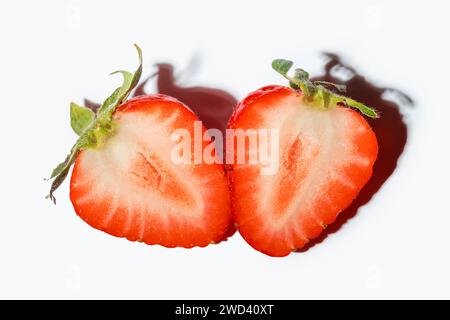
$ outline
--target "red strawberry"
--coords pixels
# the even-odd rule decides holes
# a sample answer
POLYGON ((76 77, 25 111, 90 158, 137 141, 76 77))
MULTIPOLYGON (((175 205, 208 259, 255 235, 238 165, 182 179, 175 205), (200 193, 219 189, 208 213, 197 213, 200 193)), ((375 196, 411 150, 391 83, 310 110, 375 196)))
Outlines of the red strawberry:
MULTIPOLYGON (((311 83, 306 72, 298 68, 294 77, 289 77, 287 73, 293 63, 286 60, 274 60, 273 68, 290 80, 292 88, 279 86, 266 86, 250 94, 239 104, 229 122, 229 129, 279 129, 279 170, 273 175, 263 175, 261 164, 238 164, 235 160, 229 173, 232 189, 232 203, 234 219, 239 232, 253 248, 271 256, 286 256, 291 252, 303 247, 309 240, 318 236, 326 226, 332 223, 340 212, 350 204, 371 176, 378 149, 376 137, 367 122, 358 112, 347 107, 351 105, 371 117, 377 117, 375 111, 351 99, 336 94, 325 88, 330 83, 311 83)), ((234 147, 234 155, 244 152, 248 155, 257 152, 249 143, 239 149, 235 140, 234 147)), ((243 135, 242 131, 235 136, 243 135)))
MULTIPOLYGON (((194 121, 198 121, 197 116, 187 107, 176 99, 163 95, 149 95, 137 97, 125 102, 126 97, 136 84, 141 72, 141 66, 134 76, 123 71, 124 85, 108 98, 95 115, 88 109, 71 104, 72 125, 80 137, 67 160, 60 165, 52 175, 55 179, 49 196, 54 199, 52 194, 67 174, 71 164, 75 163, 71 178, 70 189, 70 198, 77 214, 93 227, 118 237, 124 237, 132 241, 137 241, 169 247, 183 247, 204 246, 222 240, 230 225, 230 211, 228 182, 222 164, 177 164, 172 161, 171 154, 173 147, 179 142, 171 140, 171 134, 177 129, 183 128, 194 137, 194 121)), ((207 129, 202 126, 202 133, 207 129)))

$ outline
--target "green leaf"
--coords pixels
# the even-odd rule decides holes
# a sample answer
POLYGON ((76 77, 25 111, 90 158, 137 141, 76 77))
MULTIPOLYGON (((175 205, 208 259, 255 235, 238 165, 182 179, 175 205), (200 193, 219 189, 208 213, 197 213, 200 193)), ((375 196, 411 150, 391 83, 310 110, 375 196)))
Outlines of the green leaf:
POLYGON ((274 59, 272 63, 272 68, 276 71, 282 75, 286 77, 288 72, 291 68, 293 66, 293 62, 289 60, 281 59, 274 59))
POLYGON ((120 74, 123 76, 123 83, 119 90, 118 94, 119 96, 123 96, 131 86, 132 85, 133 75, 132 73, 124 70, 120 70, 113 72, 109 75, 120 74))
POLYGON ((318 80, 313 82, 315 83, 313 84, 318 85, 323 85, 332 87, 336 89, 341 92, 345 92, 347 88, 345 84, 336 84, 331 82, 318 80))
POLYGON ((332 93, 331 93, 327 90, 321 90, 321 92, 323 99, 323 104, 325 108, 329 108, 331 99, 332 93))
POLYGON ((91 109, 81 106, 80 106, 73 102, 71 102, 70 107, 71 126, 75 133, 80 136, 89 126, 93 122, 95 118, 95 114, 91 109))
POLYGON ((123 77, 123 81, 121 86, 116 89, 103 103, 100 107, 97 113, 98 117, 103 116, 109 119, 116 108, 119 105, 127 98, 130 93, 137 85, 141 76, 142 72, 142 52, 139 46, 135 45, 138 52, 139 61, 139 65, 137 69, 134 74, 129 73, 131 72, 121 70, 113 72, 112 74, 120 73, 123 77))
POLYGON ((59 175, 65 168, 70 158, 70 155, 71 154, 67 155, 64 161, 59 164, 58 165, 52 172, 50 178, 51 179, 52 179, 59 175))
POLYGON ((49 194, 46 198, 50 198, 56 205, 56 200, 53 193, 62 183, 66 177, 72 165, 75 161, 78 154, 82 149, 93 146, 93 142, 90 138, 95 129, 91 129, 80 136, 63 162, 59 164, 52 172, 50 179, 55 178, 52 183, 49 194))
POLYGON ((295 83, 296 82, 290 81, 289 82, 290 87, 296 90, 300 89, 300 86, 295 83))
POLYGON ((56 200, 53 194, 56 189, 60 186, 66 177, 69 171, 71 166, 74 162, 79 151, 79 148, 78 148, 74 146, 74 148, 72 148, 71 152, 62 163, 61 163, 54 169, 52 173, 51 178, 55 178, 53 181, 51 185, 50 191, 47 197, 48 198, 50 198, 56 205, 56 200))
POLYGON ((301 81, 305 81, 309 80, 309 73, 304 70, 300 68, 296 68, 295 71, 294 76, 295 78, 300 80, 301 81))
POLYGON ((88 146, 89 142, 88 138, 86 133, 80 137, 72 148, 70 152, 62 163, 59 164, 53 171, 51 175, 51 179, 55 178, 52 183, 49 194, 46 198, 50 198, 56 205, 56 200, 54 196, 53 197, 53 192, 60 186, 66 177, 72 165, 75 161, 78 153, 81 149, 88 146))
POLYGON ((136 44, 134 44, 135 47, 138 53, 139 64, 138 68, 135 72, 132 81, 130 88, 131 87, 130 91, 136 87, 139 82, 140 78, 142 74, 142 51, 140 47, 136 44))
POLYGON ((112 114, 119 102, 121 87, 117 87, 109 97, 105 99, 105 100, 100 107, 97 112, 98 118, 105 117, 112 115, 112 114))
POLYGON ((371 118, 379 118, 379 116, 377 112, 373 109, 353 99, 347 97, 343 97, 344 100, 348 106, 358 109, 360 112, 367 116, 371 118))

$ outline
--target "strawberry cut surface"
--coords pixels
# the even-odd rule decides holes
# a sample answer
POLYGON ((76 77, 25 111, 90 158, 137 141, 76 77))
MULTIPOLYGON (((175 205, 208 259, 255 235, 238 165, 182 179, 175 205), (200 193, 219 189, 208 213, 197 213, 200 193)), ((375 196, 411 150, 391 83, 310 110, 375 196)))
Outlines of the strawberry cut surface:
MULTIPOLYGON (((338 106, 325 110, 305 104, 300 91, 280 86, 266 86, 252 93, 238 105, 229 123, 229 129, 274 129, 279 131, 279 141, 278 170, 272 175, 263 175, 261 164, 234 163, 229 171, 232 193, 233 216, 238 230, 247 242, 256 249, 271 256, 286 256, 291 252, 303 247, 309 240, 318 236, 326 226, 334 222, 338 214, 348 206, 371 177, 373 165, 377 156, 378 147, 376 137, 365 119, 357 112, 351 109, 338 106)), ((235 143, 235 154, 244 152, 248 155, 259 151, 250 149, 250 143, 243 146, 248 150, 238 150, 239 146, 235 143)))
POLYGON ((149 95, 131 99, 117 108, 113 117, 114 134, 106 140, 105 144, 97 148, 88 148, 81 151, 76 160, 70 183, 70 197, 76 212, 81 218, 93 227, 118 237, 124 237, 130 240, 162 245, 168 247, 182 247, 205 246, 211 243, 219 242, 230 227, 230 199, 228 183, 222 164, 175 164, 171 158, 171 150, 178 141, 172 141, 171 134, 178 128, 186 129, 194 138, 194 121, 198 120, 191 110, 175 99, 162 95, 149 95))

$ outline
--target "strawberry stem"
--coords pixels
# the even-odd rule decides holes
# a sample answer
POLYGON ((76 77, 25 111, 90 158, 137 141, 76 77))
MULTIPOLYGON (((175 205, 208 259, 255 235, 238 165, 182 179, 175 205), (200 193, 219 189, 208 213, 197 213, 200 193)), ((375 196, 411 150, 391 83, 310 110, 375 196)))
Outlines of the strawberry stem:
POLYGON ((336 84, 325 81, 318 81, 310 82, 309 73, 302 69, 296 68, 294 72, 294 76, 289 76, 288 73, 293 65, 293 61, 282 59, 277 59, 272 61, 272 68, 289 81, 290 87, 297 90, 299 89, 303 92, 304 100, 309 104, 322 109, 328 109, 339 104, 349 107, 357 109, 363 114, 371 118, 378 118, 379 116, 375 110, 353 99, 336 93, 326 87, 330 87, 344 93, 347 86, 340 84, 336 84))

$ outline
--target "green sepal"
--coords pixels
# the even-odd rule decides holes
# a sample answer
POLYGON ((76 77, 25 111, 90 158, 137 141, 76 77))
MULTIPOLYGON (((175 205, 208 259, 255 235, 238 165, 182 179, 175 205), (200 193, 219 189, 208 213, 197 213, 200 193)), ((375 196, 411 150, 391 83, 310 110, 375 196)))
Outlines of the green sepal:
POLYGON ((342 97, 345 102, 347 106, 357 109, 363 114, 371 118, 379 118, 379 116, 377 112, 373 109, 353 99, 346 97, 342 97))
POLYGON ((138 83, 142 73, 142 52, 139 46, 138 47, 135 43, 135 47, 138 53, 139 63, 138 68, 133 74, 127 71, 121 70, 110 73, 112 75, 120 73, 123 77, 123 81, 122 85, 115 90, 102 104, 97 112, 98 117, 103 117, 110 118, 116 107, 126 100, 131 91, 135 88, 138 83))
POLYGON ((56 189, 60 186, 67 176, 70 169, 80 151, 87 148, 97 148, 103 146, 104 142, 114 133, 114 125, 112 117, 115 110, 126 100, 130 93, 137 85, 142 73, 142 50, 135 44, 138 53, 139 63, 137 70, 133 73, 121 70, 111 73, 114 74, 120 73, 123 77, 122 85, 114 90, 112 94, 105 100, 96 113, 87 108, 71 103, 70 107, 71 115, 71 125, 74 131, 80 136, 63 162, 59 164, 51 173, 50 179, 53 179, 48 196, 45 198, 50 198, 56 205, 56 200, 53 194, 56 189))
POLYGON ((309 80, 309 73, 304 70, 300 68, 296 68, 294 73, 294 77, 300 80, 304 81, 309 80))
POLYGON ((337 84, 330 82, 326 81, 322 81, 318 80, 319 81, 314 81, 314 84, 317 85, 330 86, 336 89, 341 92, 345 92, 347 88, 345 84, 337 84))
POLYGON ((297 67, 292 77, 287 74, 293 65, 292 61, 284 59, 277 59, 272 61, 272 68, 289 81, 290 87, 296 90, 300 89, 303 93, 305 102, 319 108, 327 109, 341 103, 345 106, 357 109, 363 114, 371 118, 378 118, 379 116, 376 110, 367 106, 362 103, 348 97, 343 96, 332 91, 325 87, 326 86, 331 87, 339 91, 343 92, 346 90, 346 86, 342 84, 336 84, 325 81, 310 81, 308 72, 297 67))
POLYGON ((48 198, 56 204, 56 199, 53 194, 56 189, 60 186, 67 176, 68 172, 69 172, 70 168, 75 161, 77 155, 79 151, 83 146, 77 141, 77 142, 72 148, 70 153, 63 162, 58 165, 53 171, 50 179, 54 179, 52 182, 49 194, 45 197, 48 198))
POLYGON ((80 106, 73 102, 70 102, 70 110, 71 126, 75 133, 79 136, 83 134, 83 133, 95 119, 95 113, 90 109, 86 107, 80 106))
POLYGON ((289 60, 281 59, 277 59, 272 61, 272 68, 279 73, 284 76, 286 76, 288 72, 291 68, 293 66, 293 62, 289 60))

